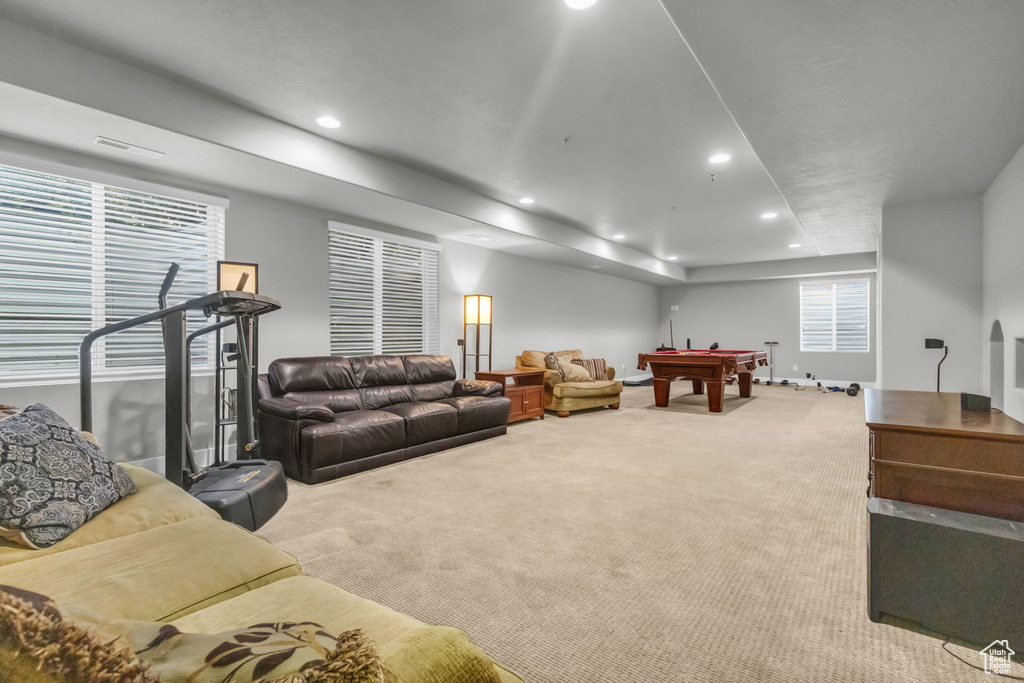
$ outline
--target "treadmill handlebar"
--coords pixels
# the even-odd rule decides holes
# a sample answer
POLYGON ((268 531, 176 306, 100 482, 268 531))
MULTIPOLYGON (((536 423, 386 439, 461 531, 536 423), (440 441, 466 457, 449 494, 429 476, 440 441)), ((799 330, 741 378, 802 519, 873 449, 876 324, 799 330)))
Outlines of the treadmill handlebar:
POLYGON ((167 297, 174 280, 180 268, 179 264, 175 263, 172 263, 160 288, 158 298, 160 309, 164 309, 167 308, 167 297))

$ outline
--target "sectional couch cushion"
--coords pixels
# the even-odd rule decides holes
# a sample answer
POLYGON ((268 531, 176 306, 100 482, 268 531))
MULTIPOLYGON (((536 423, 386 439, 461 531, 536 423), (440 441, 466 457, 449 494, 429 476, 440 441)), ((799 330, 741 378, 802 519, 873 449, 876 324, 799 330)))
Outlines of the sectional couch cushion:
POLYGON ((126 463, 117 465, 130 476, 136 487, 137 493, 123 499, 114 506, 100 513, 64 539, 48 548, 35 550, 0 540, 0 567, 16 562, 38 558, 55 553, 76 548, 193 518, 208 518, 220 520, 220 516, 212 509, 181 489, 168 483, 166 479, 146 469, 126 463))
POLYGON ((336 414, 333 422, 315 424, 304 429, 301 434, 302 451, 308 454, 310 464, 314 469, 356 460, 376 454, 404 449, 406 441, 404 419, 386 411, 370 410, 356 410, 336 414))
POLYGON ((499 402, 490 397, 478 396, 457 396, 452 398, 444 399, 438 403, 450 405, 458 410, 458 434, 463 435, 507 424, 509 408, 507 399, 503 399, 499 402))
MULTIPOLYGON (((301 574, 301 569, 295 558, 238 526, 202 516, 42 557, 0 567, 0 584, 15 586, 47 595, 60 604, 73 605, 107 619, 129 618, 150 621, 167 621, 283 578, 301 574)), ((238 626, 256 622, 245 621, 233 625, 238 626)))
POLYGON ((32 548, 47 548, 65 538, 97 514, 135 491, 135 485, 129 476, 100 453, 98 447, 88 441, 51 409, 41 404, 33 404, 20 413, 0 420, 0 536, 32 548))
POLYGON ((302 576, 282 580, 248 595, 241 595, 176 620, 171 624, 184 631, 215 632, 232 628, 242 621, 312 620, 322 625, 329 632, 339 632, 360 627, 375 645, 387 668, 402 683, 495 683, 520 680, 497 666, 462 631, 453 628, 428 625, 311 577, 302 576))

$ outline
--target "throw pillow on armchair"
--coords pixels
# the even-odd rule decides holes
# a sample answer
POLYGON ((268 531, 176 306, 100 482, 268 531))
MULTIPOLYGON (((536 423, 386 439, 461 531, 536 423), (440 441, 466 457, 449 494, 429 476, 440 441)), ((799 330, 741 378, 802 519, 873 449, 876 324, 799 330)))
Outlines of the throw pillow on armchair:
POLYGON ((607 365, 605 359, 573 359, 572 363, 584 368, 593 380, 607 380, 607 365))

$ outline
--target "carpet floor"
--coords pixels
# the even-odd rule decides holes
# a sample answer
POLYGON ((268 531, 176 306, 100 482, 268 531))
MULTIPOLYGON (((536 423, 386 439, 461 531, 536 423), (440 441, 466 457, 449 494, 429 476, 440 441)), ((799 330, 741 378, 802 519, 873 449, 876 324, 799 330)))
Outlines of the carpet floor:
MULTIPOLYGON (((942 640, 867 619, 865 603, 867 430, 864 425, 863 398, 756 385, 751 399, 741 399, 735 386, 727 388, 724 413, 708 414, 705 397, 690 395, 688 384, 676 383, 669 408, 655 408, 652 388, 627 387, 619 411, 601 410, 512 424, 508 435, 317 486, 290 483, 290 502, 259 534, 298 557, 307 573, 427 622, 463 627, 484 650, 532 683, 802 681, 847 683, 993 681, 942 650, 942 640)), ((982 664, 977 651, 949 645, 966 662, 982 664)))

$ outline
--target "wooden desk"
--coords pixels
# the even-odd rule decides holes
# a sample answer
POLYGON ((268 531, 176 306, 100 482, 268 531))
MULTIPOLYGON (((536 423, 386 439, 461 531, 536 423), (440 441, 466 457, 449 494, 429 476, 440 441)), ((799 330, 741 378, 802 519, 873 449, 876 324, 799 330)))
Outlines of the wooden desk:
POLYGON ((895 500, 1024 522, 1024 425, 1001 413, 961 411, 959 394, 947 393, 865 389, 866 422, 870 432, 869 453, 868 496, 895 500))
POLYGON ((511 403, 510 412, 510 423, 526 419, 537 417, 544 419, 544 370, 530 370, 508 369, 507 370, 479 371, 475 372, 475 379, 499 382, 503 387, 503 395, 510 399, 511 403), (507 383, 510 378, 512 383, 507 383))

